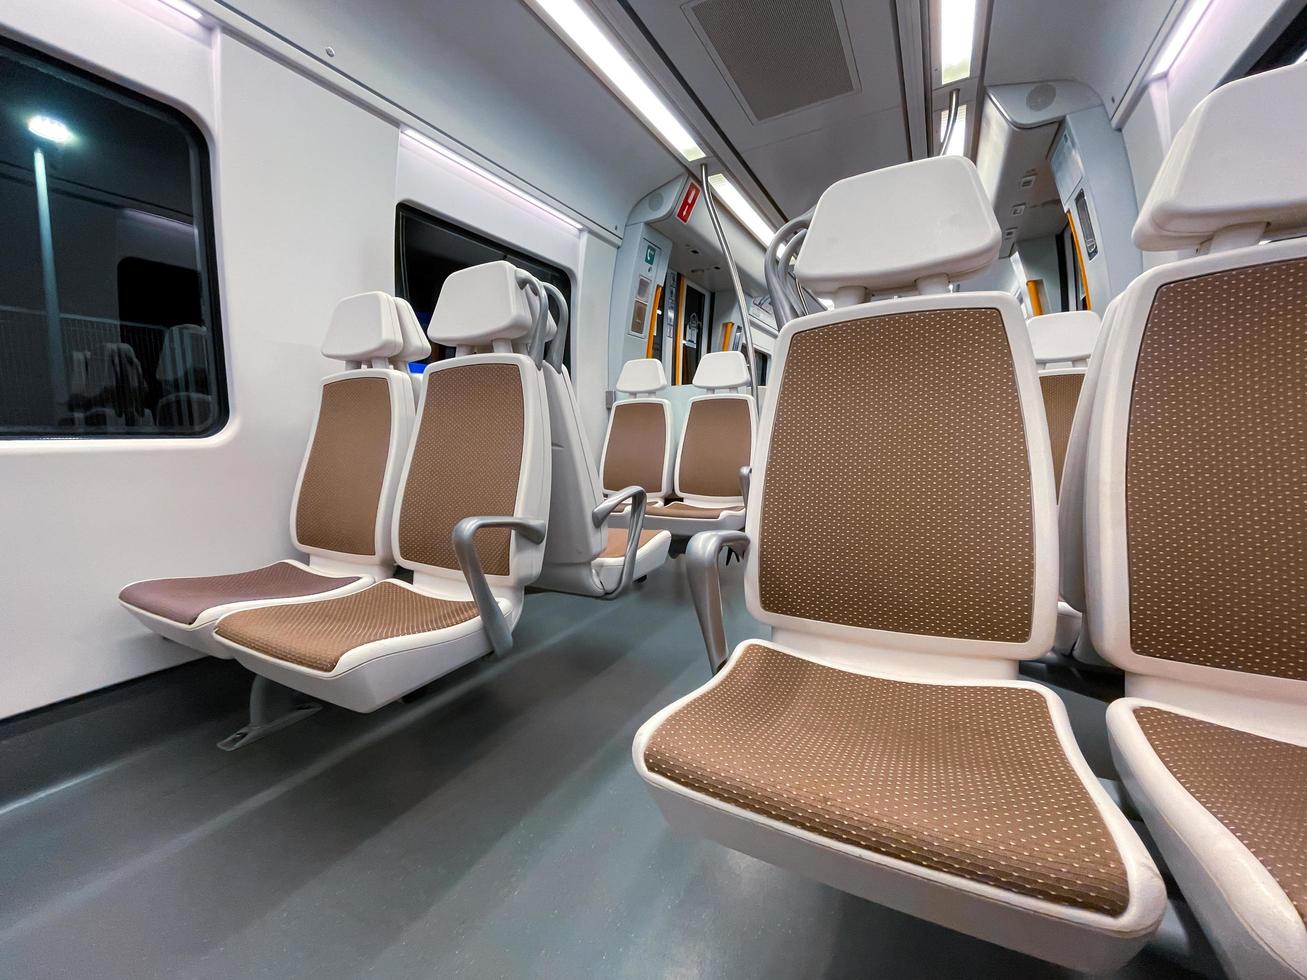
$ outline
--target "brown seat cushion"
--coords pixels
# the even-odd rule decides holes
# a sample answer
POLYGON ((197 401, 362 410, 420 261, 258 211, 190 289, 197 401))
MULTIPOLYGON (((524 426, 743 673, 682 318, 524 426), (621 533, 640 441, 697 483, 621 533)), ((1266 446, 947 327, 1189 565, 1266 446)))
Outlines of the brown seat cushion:
POLYGON ((646 510, 646 516, 669 518, 694 519, 715 519, 721 517, 724 513, 737 512, 743 510, 743 505, 731 507, 711 508, 696 507, 682 502, 674 502, 664 505, 650 504, 646 510))
POLYGON ((120 591, 120 600, 144 611, 181 624, 192 625, 205 610, 228 603, 298 597, 331 591, 359 581, 361 576, 330 577, 307 571, 297 565, 284 561, 250 571, 216 576, 158 579, 134 583, 120 591))
POLYGON ((1040 899, 1116 916, 1127 908, 1128 890, 1125 867, 1100 812, 1062 749, 1045 698, 1037 691, 1013 687, 902 682, 830 668, 754 643, 740 652, 721 681, 667 717, 648 741, 643 759, 651 771, 713 798, 882 855, 1040 899))
POLYGON ((259 653, 324 672, 331 672, 348 651, 370 642, 449 628, 477 617, 475 603, 440 599, 415 592, 388 580, 351 595, 327 600, 249 610, 224 617, 215 634, 259 653))
MULTIPOLYGON (((629 538, 629 528, 609 527, 606 534, 604 550, 596 557, 609 559, 624 558, 629 538)), ((644 548, 662 531, 656 530, 642 530, 639 541, 638 548, 644 548)))
POLYGON ((1307 746, 1295 745, 1156 708, 1146 707, 1134 710, 1134 717, 1160 760, 1195 800, 1230 830, 1269 871, 1307 924, 1307 746))

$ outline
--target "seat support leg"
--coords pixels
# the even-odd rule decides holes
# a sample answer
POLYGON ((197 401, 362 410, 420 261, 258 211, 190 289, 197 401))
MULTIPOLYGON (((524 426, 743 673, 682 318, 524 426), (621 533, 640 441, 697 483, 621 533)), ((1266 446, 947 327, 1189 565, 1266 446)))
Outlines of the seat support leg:
POLYGON ((276 683, 261 675, 255 675, 251 689, 249 705, 249 723, 217 744, 221 750, 230 751, 246 746, 306 718, 320 710, 322 705, 316 701, 308 700, 300 693, 276 683))

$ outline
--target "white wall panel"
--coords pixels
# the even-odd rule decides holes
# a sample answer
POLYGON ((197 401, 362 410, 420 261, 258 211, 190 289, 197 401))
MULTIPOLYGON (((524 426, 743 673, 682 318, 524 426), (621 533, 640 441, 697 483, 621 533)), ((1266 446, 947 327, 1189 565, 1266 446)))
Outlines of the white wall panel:
POLYGON ((223 320, 232 405, 232 419, 220 435, 204 440, 34 441, 0 443, 0 483, 5 489, 0 531, 6 563, 0 577, 0 716, 6 716, 180 662, 192 655, 147 634, 117 606, 116 591, 133 579, 158 575, 211 573, 250 567, 291 553, 286 514, 316 394, 316 381, 331 365, 316 350, 335 299, 364 289, 393 289, 393 191, 397 130, 229 38, 183 33, 165 7, 157 20, 126 4, 45 0, 40 6, 3 0, 0 21, 75 60, 138 87, 166 94, 211 132, 223 320))

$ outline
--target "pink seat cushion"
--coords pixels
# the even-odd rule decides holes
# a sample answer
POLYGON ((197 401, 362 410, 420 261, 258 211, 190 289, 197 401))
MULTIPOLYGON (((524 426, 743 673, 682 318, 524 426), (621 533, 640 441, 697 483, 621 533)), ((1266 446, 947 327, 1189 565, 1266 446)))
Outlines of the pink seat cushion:
POLYGON ((295 564, 283 561, 254 570, 225 575, 147 580, 129 585, 118 595, 121 601, 144 611, 181 624, 193 625, 204 611, 217 606, 237 602, 281 599, 325 593, 359 581, 363 576, 328 577, 306 570, 295 564))

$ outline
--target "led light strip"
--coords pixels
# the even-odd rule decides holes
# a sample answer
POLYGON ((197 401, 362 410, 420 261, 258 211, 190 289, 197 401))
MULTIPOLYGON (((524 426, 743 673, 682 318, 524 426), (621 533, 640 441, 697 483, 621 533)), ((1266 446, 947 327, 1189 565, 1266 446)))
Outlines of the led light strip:
POLYGON ((708 180, 715 195, 759 242, 766 246, 774 236, 775 231, 742 193, 729 179, 725 174, 720 173, 709 176, 708 180))
POLYGON ((576 232, 583 230, 583 225, 549 205, 530 195, 503 179, 411 127, 401 127, 402 135, 441 157, 483 180, 509 195, 517 201, 526 204, 576 232))
POLYGON ((653 88, 631 64, 619 49, 575 0, 531 0, 532 4, 552 23, 558 32, 571 41, 576 51, 634 108, 647 124, 688 162, 700 160, 706 155, 688 129, 653 88))

